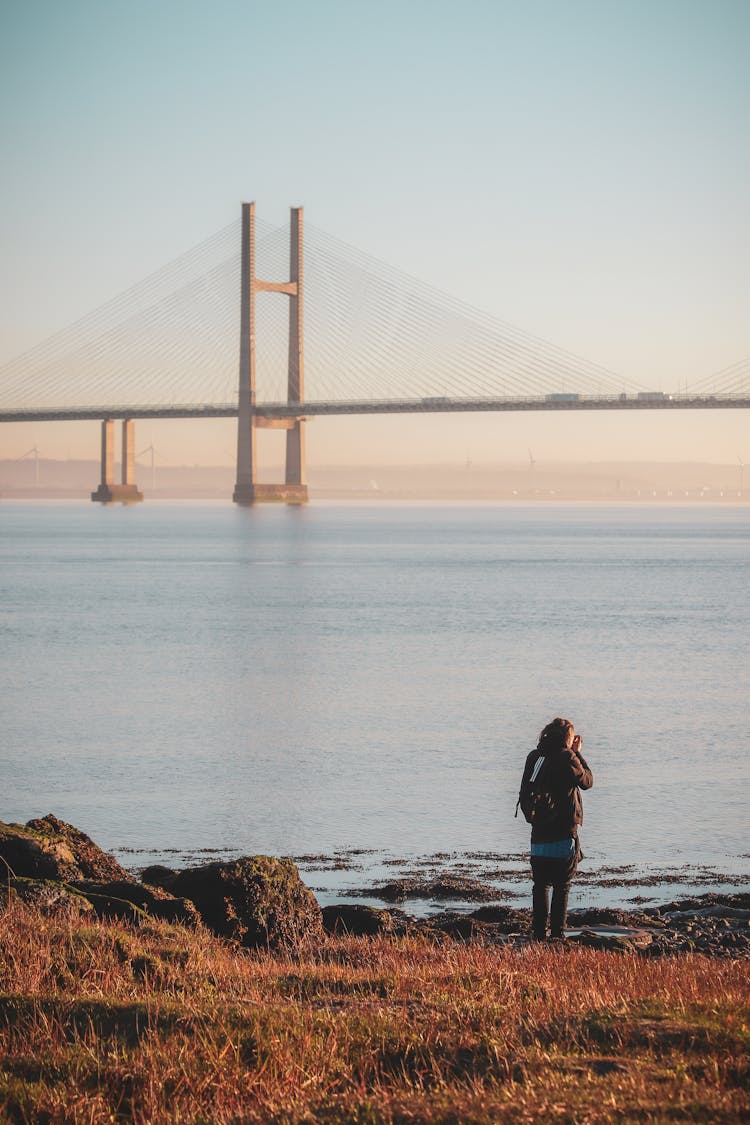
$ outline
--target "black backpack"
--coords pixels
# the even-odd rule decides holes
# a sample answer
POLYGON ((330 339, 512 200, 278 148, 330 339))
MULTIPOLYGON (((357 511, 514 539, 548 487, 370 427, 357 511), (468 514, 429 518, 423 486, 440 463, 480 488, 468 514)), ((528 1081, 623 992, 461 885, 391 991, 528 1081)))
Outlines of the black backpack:
POLYGON ((552 823, 558 817, 559 809, 556 797, 546 782, 547 766, 547 759, 545 755, 539 754, 528 778, 523 778, 516 807, 515 816, 517 817, 519 805, 527 822, 542 828, 552 823))

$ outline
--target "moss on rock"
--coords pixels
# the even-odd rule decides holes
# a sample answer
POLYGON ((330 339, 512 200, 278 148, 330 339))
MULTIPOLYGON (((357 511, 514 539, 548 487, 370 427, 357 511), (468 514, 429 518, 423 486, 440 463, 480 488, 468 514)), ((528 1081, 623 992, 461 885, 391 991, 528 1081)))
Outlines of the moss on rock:
POLYGON ((101 849, 86 835, 76 828, 60 820, 51 813, 43 818, 30 820, 26 825, 0 823, 0 867, 10 869, 11 876, 71 882, 82 879, 134 881, 132 877, 116 860, 101 849))
POLYGON ((120 881, 104 882, 86 880, 75 883, 74 889, 89 901, 100 916, 125 918, 139 916, 144 912, 149 916, 169 922, 190 925, 200 924, 200 916, 193 903, 183 898, 176 898, 161 888, 146 886, 137 883, 120 881))
POLYGON ((320 939, 323 935, 321 910, 313 894, 301 881, 296 865, 290 860, 260 855, 243 857, 229 862, 217 862, 164 876, 159 884, 175 896, 188 899, 195 904, 205 924, 217 934, 235 940, 248 947, 267 946, 276 949, 294 950, 307 941, 320 939))
POLYGON ((59 882, 48 879, 37 879, 23 877, 9 879, 10 896, 7 900, 4 894, 2 899, 11 903, 14 898, 37 909, 42 913, 62 913, 77 917, 88 912, 93 914, 93 906, 81 893, 59 882))

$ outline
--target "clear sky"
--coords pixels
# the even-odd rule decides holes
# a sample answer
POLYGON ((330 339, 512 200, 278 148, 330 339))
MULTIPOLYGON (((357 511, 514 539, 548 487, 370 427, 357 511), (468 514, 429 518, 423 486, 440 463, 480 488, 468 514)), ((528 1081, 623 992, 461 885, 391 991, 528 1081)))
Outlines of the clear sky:
MULTIPOLYGON (((0 0, 0 231, 0 363, 39 342, 237 217, 241 199, 256 198, 260 216, 282 222, 290 205, 303 204, 309 222, 487 311, 650 387, 672 390, 750 356, 750 227, 747 186, 750 181, 750 4, 741 0, 285 0, 0 0)), ((560 421, 545 415, 318 421, 309 428, 309 455, 318 462, 495 459, 579 459, 750 460, 750 418, 741 412, 579 416, 560 421)), ((138 447, 153 440, 165 462, 231 462, 234 439, 229 424, 140 424, 138 447)), ((35 442, 46 456, 97 456, 98 432, 93 425, 0 426, 0 456, 17 456, 35 442)))

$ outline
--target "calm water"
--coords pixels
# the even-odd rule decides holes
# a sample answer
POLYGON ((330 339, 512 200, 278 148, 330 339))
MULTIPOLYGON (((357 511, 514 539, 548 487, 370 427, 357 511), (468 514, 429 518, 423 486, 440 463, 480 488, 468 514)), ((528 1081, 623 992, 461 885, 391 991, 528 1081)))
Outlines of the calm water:
POLYGON ((3 737, 1 820, 22 820, 51 811, 82 828, 107 849, 133 848, 149 858, 208 849, 287 854, 373 848, 373 856, 477 851, 518 854, 526 844, 527 826, 513 814, 521 767, 543 724, 557 713, 574 719, 595 775, 595 788, 585 799, 584 849, 594 864, 706 864, 735 876, 748 872, 748 704, 750 680, 750 510, 741 508, 561 505, 313 504, 305 510, 149 503, 133 508, 6 502, 0 508, 0 671, 3 737))

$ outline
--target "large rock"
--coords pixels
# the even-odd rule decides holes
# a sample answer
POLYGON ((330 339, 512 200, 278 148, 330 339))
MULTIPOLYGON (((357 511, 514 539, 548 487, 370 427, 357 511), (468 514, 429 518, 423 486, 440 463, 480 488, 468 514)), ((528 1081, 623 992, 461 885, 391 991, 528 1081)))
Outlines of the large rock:
POLYGON ((6 875, 9 867, 11 875, 20 878, 47 879, 63 882, 72 882, 85 879, 134 882, 133 878, 114 858, 103 851, 83 832, 49 814, 43 818, 30 820, 25 826, 0 822, 0 861, 0 871, 6 875))
POLYGON ((641 951, 650 947, 654 939, 654 933, 643 929, 623 927, 614 925, 606 926, 585 926, 578 934, 569 935, 567 941, 596 949, 624 952, 630 952, 641 951))
POLYGON ((0 910, 15 899, 32 906, 42 914, 64 914, 76 920, 87 913, 94 914, 94 909, 91 903, 80 893, 62 883, 51 880, 27 878, 22 877, 9 879, 10 898, 4 892, 0 897, 0 910))
POLYGON ((394 933, 394 917, 387 911, 364 905, 340 903, 324 907, 322 911, 323 925, 328 933, 358 936, 372 936, 385 933, 394 933))
POLYGON ((531 928, 531 921, 530 912, 504 906, 485 906, 472 911, 470 917, 484 923, 490 923, 496 925, 499 932, 507 934, 524 934, 529 932, 531 928))
POLYGON ((663 917, 670 922, 680 920, 702 918, 722 918, 750 922, 750 909, 719 905, 710 905, 689 910, 674 910, 663 912, 663 917))
POLYGON ((193 903, 183 898, 176 898, 159 887, 151 887, 132 882, 121 881, 99 882, 87 880, 75 882, 73 889, 84 897, 101 917, 113 917, 128 920, 141 917, 142 913, 168 922, 189 925, 200 925, 200 916, 193 903))
POLYGON ((197 908, 204 923, 217 934, 236 940, 245 946, 292 950, 307 942, 320 940, 324 935, 321 910, 313 894, 301 881, 296 865, 290 860, 258 855, 227 862, 219 862, 171 873, 163 868, 150 868, 142 874, 148 882, 162 887, 176 897, 189 899, 197 908))

